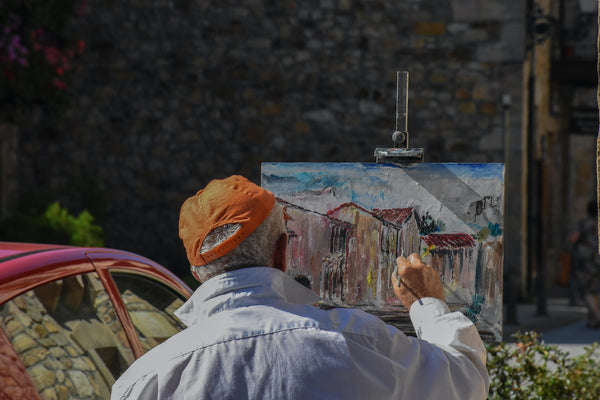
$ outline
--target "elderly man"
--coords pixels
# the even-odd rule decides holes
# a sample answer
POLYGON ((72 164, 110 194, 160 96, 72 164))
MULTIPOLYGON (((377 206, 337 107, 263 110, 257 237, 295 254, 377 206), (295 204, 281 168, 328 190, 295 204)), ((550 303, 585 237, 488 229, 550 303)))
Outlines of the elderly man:
POLYGON ((408 309, 419 338, 410 337, 375 317, 360 310, 339 308, 325 311, 313 306, 320 298, 285 274, 287 237, 285 225, 285 213, 272 194, 239 175, 222 180, 214 180, 183 204, 180 215, 179 231, 194 275, 202 284, 177 312, 178 317, 187 324, 187 328, 137 360, 113 386, 112 399, 445 399, 483 399, 487 397, 489 377, 485 365, 485 348, 474 325, 459 312, 450 313, 445 303, 439 275, 415 254, 397 260, 397 273, 392 278, 396 294, 408 309))

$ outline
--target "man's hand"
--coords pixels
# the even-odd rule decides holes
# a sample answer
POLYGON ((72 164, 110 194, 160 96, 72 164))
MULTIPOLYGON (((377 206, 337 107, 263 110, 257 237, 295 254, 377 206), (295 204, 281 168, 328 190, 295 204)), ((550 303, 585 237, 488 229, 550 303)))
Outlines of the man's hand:
POLYGON ((392 273, 392 282, 395 294, 402 302, 406 308, 410 310, 411 305, 420 298, 428 297, 432 297, 444 300, 442 284, 439 274, 431 266, 424 264, 419 255, 413 252, 407 259, 401 256, 396 259, 397 269, 397 275, 392 273), (400 279, 400 287, 398 284, 398 279, 400 279))

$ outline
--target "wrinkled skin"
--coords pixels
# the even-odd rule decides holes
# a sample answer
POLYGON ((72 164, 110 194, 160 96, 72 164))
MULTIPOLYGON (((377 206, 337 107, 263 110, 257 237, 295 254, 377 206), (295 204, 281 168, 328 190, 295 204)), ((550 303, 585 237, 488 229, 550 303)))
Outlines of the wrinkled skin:
POLYGON ((442 284, 439 274, 430 266, 424 263, 418 254, 414 253, 407 258, 401 256, 396 259, 397 269, 396 268, 397 275, 392 273, 392 281, 395 294, 402 302, 406 308, 410 310, 411 305, 420 298, 428 297, 432 297, 444 300, 442 284), (398 286, 398 276, 401 283, 398 286))

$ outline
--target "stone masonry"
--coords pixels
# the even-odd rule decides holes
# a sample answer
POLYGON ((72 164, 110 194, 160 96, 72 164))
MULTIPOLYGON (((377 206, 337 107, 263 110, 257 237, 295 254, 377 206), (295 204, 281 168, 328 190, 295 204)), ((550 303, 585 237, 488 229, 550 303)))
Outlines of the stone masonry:
MULTIPOLYGON (((425 148, 425 162, 504 162, 505 143, 509 142, 510 157, 519 161, 525 2, 498 0, 411 0, 391 2, 372 0, 234 0, 138 0, 127 2, 100 0, 87 3, 83 16, 72 23, 72 33, 86 42, 79 74, 69 88, 73 102, 59 119, 50 125, 41 107, 19 124, 18 163, 19 197, 59 202, 75 212, 88 208, 105 229, 107 246, 143 253, 182 275, 187 273, 187 261, 177 233, 179 207, 183 201, 212 179, 240 173, 259 183, 261 162, 327 161, 372 162, 374 148, 392 146, 391 135, 395 126, 396 70, 410 71, 409 124, 410 146, 425 148), (501 97, 507 93, 512 99, 511 125, 505 128, 501 97)), ((518 161, 516 169, 507 168, 506 175, 518 190, 520 179, 518 161)), ((507 254, 517 254, 507 242, 507 254)), ((506 206, 518 210, 518 202, 506 206)))

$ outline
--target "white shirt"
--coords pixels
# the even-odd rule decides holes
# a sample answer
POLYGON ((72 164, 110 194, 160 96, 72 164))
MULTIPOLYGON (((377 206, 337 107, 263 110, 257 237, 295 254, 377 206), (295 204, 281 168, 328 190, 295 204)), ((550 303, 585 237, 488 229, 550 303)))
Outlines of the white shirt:
POLYGON ((138 359, 114 384, 111 399, 363 399, 466 400, 487 398, 489 378, 485 365, 485 348, 474 325, 460 312, 451 313, 444 302, 431 298, 422 299, 423 304, 414 303, 410 309, 411 320, 422 340, 409 336, 369 314, 360 310, 340 308, 324 311, 313 306, 320 298, 276 268, 254 267, 224 273, 205 282, 175 314, 189 327, 138 359))

